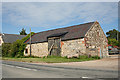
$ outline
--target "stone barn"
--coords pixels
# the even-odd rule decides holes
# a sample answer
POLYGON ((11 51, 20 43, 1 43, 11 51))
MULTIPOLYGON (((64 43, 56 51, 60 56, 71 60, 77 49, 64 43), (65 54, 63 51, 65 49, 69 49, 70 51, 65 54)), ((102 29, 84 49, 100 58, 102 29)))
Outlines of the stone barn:
MULTIPOLYGON (((108 55, 108 42, 106 36, 103 31, 99 23, 97 21, 95 22, 91 22, 83 24, 71 26, 69 27, 62 28, 51 30, 41 32, 37 33, 31 37, 31 55, 36 56, 42 57, 50 55, 61 56, 73 57, 77 57, 81 55, 89 55, 94 56, 107 57, 108 55)), ((27 46, 24 52, 25 57, 26 56, 30 55, 30 41, 29 39, 24 43, 27 43, 27 46)))

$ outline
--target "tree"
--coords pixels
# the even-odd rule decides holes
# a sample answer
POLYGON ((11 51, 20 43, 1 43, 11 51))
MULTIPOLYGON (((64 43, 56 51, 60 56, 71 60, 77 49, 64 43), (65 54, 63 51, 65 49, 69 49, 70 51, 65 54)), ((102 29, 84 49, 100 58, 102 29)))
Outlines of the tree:
POLYGON ((120 32, 115 29, 112 29, 114 30, 110 30, 109 32, 106 32, 107 37, 108 41, 108 44, 111 44, 113 46, 119 46, 120 48, 120 32))
POLYGON ((120 36, 119 37, 118 36, 120 34, 120 32, 115 29, 112 30, 108 31, 110 32, 106 32, 107 36, 107 38, 112 39, 116 39, 117 41, 117 37, 118 37, 120 40, 120 36))
POLYGON ((19 32, 21 36, 22 35, 27 35, 26 31, 23 27, 22 29, 23 30, 19 32))
POLYGON ((111 44, 113 46, 119 46, 119 42, 115 39, 108 39, 108 44, 111 44))

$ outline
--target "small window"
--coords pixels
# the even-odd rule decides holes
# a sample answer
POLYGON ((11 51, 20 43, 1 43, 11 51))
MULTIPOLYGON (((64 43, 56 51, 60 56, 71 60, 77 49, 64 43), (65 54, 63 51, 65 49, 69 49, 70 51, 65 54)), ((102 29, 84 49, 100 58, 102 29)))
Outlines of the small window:
POLYGON ((28 49, 25 49, 25 53, 28 54, 28 49))

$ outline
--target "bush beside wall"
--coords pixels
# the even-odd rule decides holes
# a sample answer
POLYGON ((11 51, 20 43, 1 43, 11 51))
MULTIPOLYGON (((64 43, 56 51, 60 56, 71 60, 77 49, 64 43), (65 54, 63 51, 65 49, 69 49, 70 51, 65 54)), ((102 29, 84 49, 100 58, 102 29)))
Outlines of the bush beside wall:
MULTIPOLYGON (((11 44, 9 43, 3 43, 2 46, 2 57, 24 57, 24 51, 26 47, 26 43, 24 43, 30 36, 30 34, 27 35, 27 36, 20 40, 18 40, 11 44)), ((31 32, 31 35, 35 34, 33 33, 35 32, 31 32)))

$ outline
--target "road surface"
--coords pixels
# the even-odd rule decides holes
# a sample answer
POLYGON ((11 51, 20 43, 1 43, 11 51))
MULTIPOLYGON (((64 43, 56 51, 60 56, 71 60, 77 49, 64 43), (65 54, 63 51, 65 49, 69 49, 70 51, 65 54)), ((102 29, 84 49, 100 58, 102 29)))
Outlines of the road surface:
POLYGON ((52 65, 36 64, 22 62, 8 61, 2 61, 2 77, 5 78, 118 78, 118 71, 116 70, 97 69, 83 67, 69 66, 70 65, 66 66, 62 65, 60 66, 52 65))

